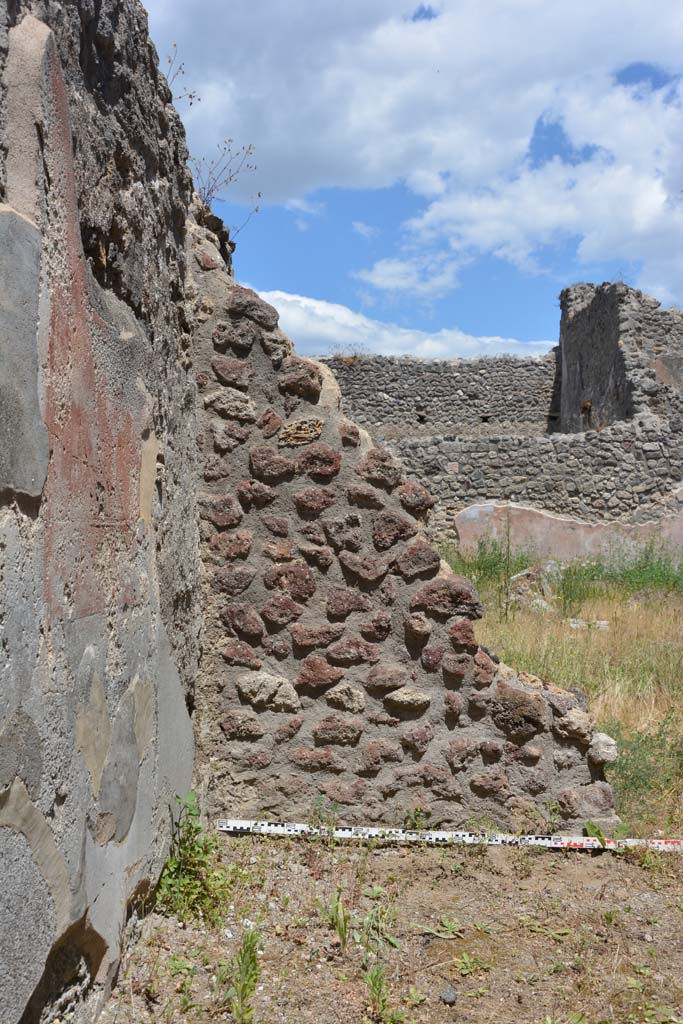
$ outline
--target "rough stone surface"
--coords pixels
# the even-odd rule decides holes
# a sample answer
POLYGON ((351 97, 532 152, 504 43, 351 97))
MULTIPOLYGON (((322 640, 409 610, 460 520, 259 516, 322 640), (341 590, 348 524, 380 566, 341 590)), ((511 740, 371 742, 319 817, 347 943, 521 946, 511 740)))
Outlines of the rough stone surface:
POLYGON ((134 0, 2 2, 0 32, 5 45, 0 94, 0 331, 4 373, 0 388, 0 525, 2 556, 0 599, 0 1018, 4 1024, 65 1019, 85 1024, 94 1020, 116 974, 124 926, 142 894, 156 883, 169 843, 168 808, 175 792, 187 792, 191 785, 192 733, 185 698, 192 699, 199 649, 195 388, 187 352, 192 312, 188 298, 184 226, 191 192, 184 137, 146 32, 146 15, 134 0))
MULTIPOLYGON (((341 417, 339 391, 327 368, 294 356, 284 335, 263 329, 250 350, 251 377, 248 394, 258 423, 282 421, 278 437, 291 425, 314 418, 322 424, 319 436, 296 455, 291 447, 266 449, 262 459, 253 460, 253 440, 229 453, 230 475, 209 488, 215 498, 236 493, 245 517, 234 530, 249 529, 255 536, 246 567, 254 574, 238 601, 255 607, 271 634, 245 636, 264 673, 288 681, 298 694, 297 728, 290 734, 265 698, 255 708, 272 740, 272 758, 262 769, 258 786, 249 774, 214 772, 212 758, 230 758, 219 723, 226 717, 225 699, 246 700, 245 691, 222 684, 226 672, 220 583, 228 567, 214 565, 211 538, 218 528, 205 517, 202 546, 207 574, 205 655, 197 702, 203 725, 199 736, 198 773, 207 787, 210 812, 222 813, 228 805, 245 818, 267 812, 304 821, 320 796, 342 801, 345 821, 399 822, 415 803, 431 811, 431 822, 455 825, 480 814, 506 827, 543 827, 545 808, 567 790, 581 794, 600 772, 600 749, 588 764, 587 724, 580 736, 572 709, 582 707, 571 693, 561 716, 556 713, 542 684, 534 688, 478 647, 474 625, 482 609, 471 583, 448 570, 420 529, 428 528, 431 498, 425 487, 407 479, 397 459, 341 417), (249 496, 266 466, 284 451, 291 462, 267 475, 269 510, 288 545, 273 545, 272 522, 249 496), (528 757, 515 755, 532 740, 540 752, 535 763, 536 783, 526 777, 528 757), (275 653, 270 641, 284 633, 292 639, 288 649, 275 653), (572 760, 554 761, 559 745, 576 753, 572 760), (520 817, 519 806, 532 807, 534 822, 520 817), (357 744, 359 754, 352 760, 341 753, 357 744)), ((202 274, 197 298, 224 319, 235 283, 217 269, 202 274)), ((215 325, 210 319, 198 328, 195 356, 198 373, 210 371, 215 325)), ((565 799, 567 828, 586 800, 565 799)), ((226 670, 239 678, 239 666, 226 670)))
MULTIPOLYGON (((389 448, 374 442, 341 412, 341 393, 328 366, 296 356, 273 307, 231 278, 231 243, 222 224, 192 197, 183 135, 136 0, 0 0, 0 220, 3 352, 8 356, 0 425, 0 529, 2 533, 0 748, 0 960, 3 1024, 64 1019, 91 1024, 116 974, 124 925, 143 894, 155 885, 169 842, 168 803, 191 785, 193 708, 196 745, 194 784, 207 816, 271 814, 306 821, 320 797, 340 802, 347 822, 399 824, 417 804, 435 825, 458 826, 477 816, 510 828, 544 828, 546 807, 556 805, 567 829, 589 816, 607 826, 614 818, 611 791, 600 774, 613 749, 594 729, 582 700, 515 673, 478 647, 473 623, 482 611, 471 585, 442 566, 429 542, 431 497, 389 448)), ((661 424, 671 410, 677 362, 660 350, 656 382, 644 369, 640 389, 606 388, 596 402, 602 418, 633 412, 624 439, 648 402, 658 403, 657 421, 639 421, 634 458, 660 466, 661 424)), ((577 363, 566 371, 575 391, 591 353, 577 350, 577 363)), ((440 502, 442 478, 427 470, 440 502)))
MULTIPOLYGON (((622 284, 577 285, 562 291, 559 347, 537 359, 506 357, 444 361, 378 357, 326 360, 340 383, 346 410, 369 428, 400 458, 410 476, 428 478, 437 504, 429 522, 431 537, 462 539, 468 508, 494 501, 575 518, 563 533, 573 533, 579 545, 566 556, 591 554, 589 530, 577 531, 580 524, 609 526, 601 549, 617 548, 625 538, 623 529, 670 524, 663 537, 656 536, 679 559, 683 518, 683 313, 622 284)), ((420 515, 419 497, 402 489, 398 494, 407 511, 420 515)), ((512 527, 513 543, 545 543, 541 528, 529 539, 512 527)), ((644 545, 650 537, 643 531, 639 542, 644 545)))

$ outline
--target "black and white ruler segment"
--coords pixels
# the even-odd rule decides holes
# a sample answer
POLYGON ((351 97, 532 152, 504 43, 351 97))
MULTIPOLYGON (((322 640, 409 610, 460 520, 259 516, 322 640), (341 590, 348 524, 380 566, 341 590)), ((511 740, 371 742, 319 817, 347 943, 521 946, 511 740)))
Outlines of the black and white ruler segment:
POLYGON ((412 830, 400 828, 352 826, 317 826, 298 823, 263 821, 244 819, 219 819, 216 824, 216 830, 221 833, 237 836, 249 835, 283 837, 318 837, 337 840, 358 841, 376 840, 385 843, 430 845, 437 846, 460 845, 478 845, 508 847, 538 847, 557 850, 618 851, 636 847, 642 847, 662 852, 683 852, 683 838, 644 838, 616 839, 588 836, 550 835, 523 835, 441 830, 412 830))

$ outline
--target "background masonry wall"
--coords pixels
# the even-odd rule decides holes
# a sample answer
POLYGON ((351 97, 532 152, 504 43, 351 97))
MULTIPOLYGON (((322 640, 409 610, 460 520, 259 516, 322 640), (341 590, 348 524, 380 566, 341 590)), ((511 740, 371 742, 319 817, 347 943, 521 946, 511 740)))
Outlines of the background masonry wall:
POLYGON ((565 290, 561 297, 562 316, 559 347, 543 359, 484 359, 448 362, 376 357, 334 358, 327 361, 340 383, 345 408, 391 447, 411 476, 428 478, 438 503, 429 525, 433 537, 455 538, 454 516, 469 505, 490 501, 511 502, 587 520, 638 523, 682 512, 680 486, 683 479, 683 312, 662 309, 657 301, 621 284, 596 286, 581 284, 565 290), (420 406, 424 422, 414 421, 420 406))

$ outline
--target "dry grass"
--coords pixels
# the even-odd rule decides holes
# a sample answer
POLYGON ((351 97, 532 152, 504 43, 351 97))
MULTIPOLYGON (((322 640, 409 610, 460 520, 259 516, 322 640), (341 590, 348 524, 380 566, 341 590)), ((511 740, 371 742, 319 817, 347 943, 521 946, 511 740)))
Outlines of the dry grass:
POLYGON ((586 693, 600 728, 618 738, 621 754, 609 777, 617 792, 619 812, 633 835, 683 831, 683 716, 680 705, 683 694, 683 595, 677 592, 630 595, 610 585, 601 595, 589 597, 574 607, 574 616, 589 622, 604 620, 610 625, 604 630, 591 627, 575 630, 557 607, 545 612, 510 607, 507 616, 499 601, 491 600, 489 612, 478 626, 478 638, 509 664, 568 688, 577 687, 586 693))
POLYGON ((479 638, 509 664, 566 687, 579 687, 588 694, 594 712, 600 721, 618 721, 625 729, 643 731, 656 729, 663 720, 679 712, 683 687, 683 595, 630 597, 608 594, 603 597, 589 600, 581 605, 578 617, 587 621, 607 620, 609 629, 572 629, 569 620, 555 610, 540 614, 531 610, 512 610, 507 619, 492 606, 478 628, 479 638))

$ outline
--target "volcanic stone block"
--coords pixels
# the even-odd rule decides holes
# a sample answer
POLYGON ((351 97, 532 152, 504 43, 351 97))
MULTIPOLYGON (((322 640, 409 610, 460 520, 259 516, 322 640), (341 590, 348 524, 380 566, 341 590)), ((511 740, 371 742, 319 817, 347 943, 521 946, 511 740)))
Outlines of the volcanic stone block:
POLYGON ((519 743, 525 742, 538 732, 548 729, 550 717, 549 709, 541 693, 529 691, 511 681, 500 679, 496 685, 495 700, 491 707, 491 717, 498 728, 519 743))
POLYGON ((222 384, 241 391, 247 391, 252 372, 247 360, 217 354, 212 361, 212 368, 217 379, 222 384))
POLYGON ((304 561, 296 560, 283 565, 276 565, 269 568, 264 575, 264 584, 269 589, 279 589, 287 593, 297 602, 305 602, 316 592, 316 578, 304 561))
POLYGON ((274 711, 291 712, 299 711, 301 705, 299 699, 291 683, 284 677, 276 676, 264 671, 256 671, 239 677, 236 684, 240 698, 259 710, 269 709, 274 711))
POLYGON ((342 459, 341 454, 323 442, 318 442, 310 445, 300 456, 298 462, 299 472, 305 473, 315 480, 331 481, 340 471, 342 459))
POLYGON ((262 662, 252 646, 248 643, 238 640, 230 640, 223 646, 222 655, 225 661, 230 665, 248 667, 256 670, 260 669, 262 662))
POLYGON ((253 533, 249 530, 239 530, 234 533, 226 533, 214 534, 209 543, 210 548, 221 558, 227 561, 246 558, 251 550, 253 539, 253 533))
POLYGON ((343 669, 334 667, 323 657, 316 655, 310 655, 303 660, 297 680, 297 686, 304 687, 316 690, 326 688, 340 681, 345 676, 343 669))
POLYGON ((255 406, 251 400, 246 395, 234 388, 225 387, 206 396, 205 401, 206 406, 213 409, 217 414, 227 419, 236 420, 241 423, 255 423, 257 416, 255 406))
POLYGON ((431 702, 431 697, 423 691, 410 687, 406 686, 387 694, 384 699, 385 706, 393 713, 399 715, 405 713, 421 712, 425 711, 431 702))
POLYGON ((409 512, 416 517, 422 517, 435 505, 436 501, 425 486, 414 480, 407 480, 400 487, 396 493, 403 507, 409 512))
POLYGON ((423 613, 418 612, 408 615, 404 620, 404 627, 406 642, 410 645, 414 644, 422 647, 428 640, 432 631, 432 625, 423 613))
POLYGON ((243 481, 238 484, 236 491, 239 502, 246 511, 252 508, 261 509, 274 501, 277 496, 277 492, 266 484, 259 481, 243 481))
POLYGON ((482 608, 479 599, 472 586, 465 578, 457 575, 444 575, 423 585, 414 596, 410 603, 411 611, 422 610, 433 616, 444 618, 456 615, 478 618, 482 616, 482 608))
POLYGON ((297 492, 293 497, 294 502, 298 512, 302 515, 316 517, 336 503, 336 496, 335 492, 328 488, 320 487, 310 487, 297 492))
POLYGON ((327 747, 315 748, 299 747, 290 752, 289 759, 294 765, 306 771, 315 772, 344 772, 345 764, 334 751, 327 747))
POLYGON ((393 490, 401 480, 401 468, 388 450, 381 448, 375 448, 370 450, 356 469, 357 474, 370 483, 389 491, 393 490))
POLYGON ((338 424, 338 430, 342 443, 344 447, 357 447, 360 443, 360 432, 358 427, 353 423, 346 421, 338 424))
POLYGON ((283 627, 301 616, 305 609, 303 605, 299 604, 287 595, 275 595, 268 600, 261 608, 261 616, 268 625, 275 628, 283 627))
POLYGON ((240 524, 243 518, 243 513, 239 504, 232 495, 223 495, 219 497, 203 499, 200 506, 201 514, 219 529, 232 528, 240 524))
POLYGON ((281 454, 275 449, 268 446, 258 446, 250 450, 249 458, 251 472, 256 479, 269 485, 279 483, 293 475, 296 470, 296 464, 294 460, 281 454))
POLYGON ((350 551, 344 550, 339 553, 339 561, 342 566, 346 570, 362 584, 373 585, 379 584, 389 570, 389 563, 384 559, 365 554, 357 554, 350 551))
POLYGON ((327 616, 333 619, 344 619, 353 612, 360 611, 367 611, 370 606, 368 598, 357 590, 350 588, 333 588, 328 593, 326 603, 327 616))
POLYGON ((369 643, 359 637, 346 637, 335 642, 327 648, 327 658, 334 664, 346 665, 372 663, 376 662, 380 656, 379 648, 375 645, 369 643))
POLYGON ((358 773, 377 773, 385 764, 401 762, 403 758, 403 752, 399 744, 385 739, 376 739, 367 743, 360 753, 355 769, 358 773))
POLYGON ((263 737, 265 733, 265 728, 257 715, 248 711, 229 711, 220 721, 220 727, 227 740, 254 741, 263 737))
POLYGON ((372 693, 384 694, 408 685, 412 680, 411 674, 404 665, 384 661, 372 668, 368 674, 365 684, 367 689, 372 693))
POLYGON ((284 359, 279 380, 279 388, 284 393, 300 396, 312 403, 317 402, 322 389, 322 375, 318 366, 310 360, 295 356, 289 356, 284 359))
POLYGON ((259 328, 254 324, 247 321, 230 322, 218 320, 212 330, 212 343, 217 350, 223 351, 230 346, 240 354, 247 355, 260 335, 259 328))
POLYGON ((255 425, 261 430, 264 437, 269 438, 276 435, 280 430, 283 425, 284 421, 280 415, 269 406, 259 417, 255 425))
POLYGON ((336 641, 342 636, 344 629, 343 625, 322 624, 316 626, 297 624, 290 627, 290 632, 295 644, 302 648, 324 648, 336 641))
POLYGON ((390 613, 383 609, 378 609, 370 618, 360 623, 359 630, 364 639, 373 642, 382 642, 390 636, 392 627, 392 619, 390 613))
POLYGON ((363 691, 347 683, 341 683, 335 687, 326 694, 326 702, 333 707, 356 714, 360 714, 365 710, 366 704, 366 699, 363 691))
POLYGON ((254 580, 256 573, 255 569, 246 565, 228 565, 217 570, 213 575, 212 586, 220 592, 235 596, 247 590, 254 580))
POLYGON ((396 569, 404 579, 409 580, 434 576, 439 570, 441 562, 440 556, 431 545, 423 541, 419 540, 404 550, 395 562, 396 569))
POLYGON ((261 639, 265 631, 264 623, 255 608, 247 603, 234 603, 226 606, 221 613, 221 618, 224 623, 237 634, 249 637, 257 641, 261 639))
POLYGON ((375 518, 372 527, 372 536, 375 547, 380 551, 384 551, 392 547, 400 541, 410 539, 417 531, 416 524, 400 513, 389 511, 378 514, 375 518))
POLYGON ((344 517, 327 518, 321 522, 326 538, 333 549, 337 552, 343 549, 355 552, 359 551, 363 543, 362 526, 362 518, 356 513, 349 513, 344 517))
POLYGON ((463 651, 473 654, 477 653, 478 647, 474 632, 474 628, 470 619, 466 618, 457 619, 451 624, 448 634, 453 649, 457 652, 463 651))
POLYGON ((359 485, 348 486, 346 494, 349 504, 369 509, 381 509, 385 507, 385 502, 381 493, 372 487, 359 485))
POLYGON ((313 735, 316 745, 323 745, 352 746, 357 744, 363 732, 364 724, 361 719, 336 715, 332 715, 323 719, 314 726, 313 735))
POLYGON ((226 304, 231 317, 237 319, 244 317, 253 321, 261 327, 267 330, 273 330, 278 326, 279 315, 276 309, 258 296, 254 291, 231 282, 231 287, 226 290, 226 304))
POLYGON ((287 537, 289 533, 289 521, 285 516, 263 515, 260 520, 268 531, 275 536, 283 537, 287 537))

